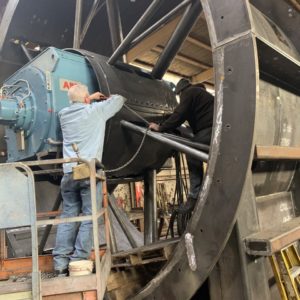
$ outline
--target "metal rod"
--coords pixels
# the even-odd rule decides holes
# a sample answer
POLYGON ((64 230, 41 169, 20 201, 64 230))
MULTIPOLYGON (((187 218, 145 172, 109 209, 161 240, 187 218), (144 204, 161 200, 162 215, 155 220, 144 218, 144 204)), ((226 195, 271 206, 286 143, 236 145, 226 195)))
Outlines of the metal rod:
POLYGON ((51 139, 53 138, 49 138, 45 141, 49 144, 52 145, 58 145, 56 146, 61 145, 64 143, 62 141, 51 139))
POLYGON ((23 51, 25 55, 29 62, 30 61, 33 59, 33 58, 26 47, 22 42, 21 44, 20 44, 23 51))
POLYGON ((127 50, 128 52, 128 47, 137 34, 141 34, 140 33, 148 23, 156 12, 158 8, 162 3, 164 1, 160 0, 154 0, 150 5, 142 16, 139 20, 134 26, 128 34, 123 41, 112 55, 108 61, 109 64, 114 64, 127 50))
POLYGON ((185 0, 177 6, 162 18, 156 22, 156 23, 151 26, 136 38, 133 41, 130 46, 130 48, 132 48, 139 43, 149 35, 155 31, 160 27, 166 24, 169 20, 171 18, 175 15, 182 9, 188 5, 193 0, 185 0))
MULTIPOLYGON (((87 165, 89 166, 90 174, 90 188, 91 206, 92 210, 91 212, 93 231, 92 229, 93 237, 93 241, 95 253, 95 259, 96 277, 97 293, 98 297, 96 298, 100 299, 101 287, 100 263, 99 244, 99 225, 98 227, 99 222, 98 218, 101 211, 100 209, 98 212, 97 197, 97 191, 96 172, 96 168, 95 159, 94 159, 87 165)), ((104 214, 107 212, 107 208, 103 208, 102 210, 104 214)), ((106 236, 106 240, 108 238, 107 234, 106 236)), ((109 245, 106 246, 109 247, 109 245)))
POLYGON ((60 164, 73 162, 77 162, 81 161, 80 159, 76 158, 63 158, 61 159, 55 159, 43 160, 31 161, 27 161, 21 162, 25 165, 30 166, 28 167, 36 166, 47 165, 60 164))
MULTIPOLYGON (((49 225, 47 225, 45 229, 39 245, 39 249, 38 250, 39 254, 42 254, 44 250, 45 245, 47 241, 53 225, 51 224, 49 225)), ((59 208, 62 201, 61 191, 59 189, 59 192, 57 196, 54 204, 52 208, 52 211, 57 211, 59 208)), ((54 217, 50 217, 50 219, 55 219, 55 215, 54 217)))
MULTIPOLYGON (((56 225, 64 223, 78 222, 89 221, 93 220, 93 218, 91 215, 87 215, 85 216, 81 216, 64 218, 56 219, 40 220, 36 221, 37 225, 40 226, 44 225, 48 225, 53 224, 51 225, 56 225)), ((105 211, 105 209, 102 209, 97 212, 96 217, 98 218, 103 215, 104 215, 105 211)))
POLYGON ((60 169, 45 170, 33 171, 34 176, 35 175, 50 174, 59 174, 63 173, 63 169, 62 168, 60 169))
POLYGON ((210 150, 210 147, 208 145, 200 143, 194 142, 188 139, 174 135, 166 133, 163 133, 162 136, 164 136, 178 142, 184 143, 186 145, 196 149, 205 151, 205 152, 210 150))
POLYGON ((109 26, 112 46, 113 51, 115 51, 120 44, 123 39, 122 27, 120 14, 119 7, 117 0, 106 0, 106 4, 108 19, 109 26))
POLYGON ((151 170, 146 173, 144 180, 144 220, 145 224, 144 231, 144 241, 145 245, 153 243, 157 240, 157 214, 156 191, 156 170, 151 170))
MULTIPOLYGON (((164 144, 169 146, 174 149, 189 155, 194 158, 198 159, 202 161, 207 162, 209 158, 208 154, 198 150, 192 148, 183 144, 170 139, 156 132, 150 131, 148 131, 147 134, 149 137, 164 144)), ((121 125, 134 131, 137 132, 145 134, 145 132, 147 129, 136 125, 122 119, 121 124, 121 125)))
POLYGON ((73 44, 73 48, 80 48, 80 40, 81 28, 82 12, 82 8, 83 0, 76 0, 75 20, 74 25, 74 35, 73 44))
POLYGON ((200 13, 202 8, 199 0, 194 0, 193 3, 186 8, 185 12, 176 29, 169 40, 164 50, 160 56, 152 71, 153 78, 161 79, 167 70, 172 61, 179 50, 186 37, 189 33, 197 19, 200 13))
POLYGON ((102 8, 106 3, 105 1, 100 4, 99 6, 100 0, 95 0, 85 22, 80 36, 80 43, 81 45, 83 41, 89 28, 92 21, 97 14, 102 8))

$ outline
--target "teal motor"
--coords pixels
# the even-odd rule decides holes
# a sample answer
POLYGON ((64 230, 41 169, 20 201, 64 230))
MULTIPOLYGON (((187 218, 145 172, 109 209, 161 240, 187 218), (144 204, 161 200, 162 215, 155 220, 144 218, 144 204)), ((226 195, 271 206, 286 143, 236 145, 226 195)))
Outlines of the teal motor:
POLYGON ((138 68, 120 62, 113 66, 107 63, 107 57, 85 51, 78 52, 65 51, 54 48, 48 48, 9 78, 4 84, 1 90, 0 111, 0 125, 5 125, 5 136, 7 147, 7 161, 10 162, 40 158, 53 158, 61 155, 61 144, 62 138, 59 123, 58 113, 61 109, 70 105, 67 93, 69 88, 73 85, 79 83, 86 85, 91 93, 100 89, 104 94, 119 94, 124 96, 127 100, 126 104, 130 109, 124 107, 112 118, 107 122, 105 138, 105 147, 103 155, 103 162, 108 170, 118 170, 109 172, 111 177, 120 177, 141 175, 147 169, 159 169, 172 153, 172 149, 159 143, 146 139, 136 158, 128 166, 127 163, 136 152, 141 143, 142 137, 121 126, 121 119, 145 126, 144 120, 160 122, 172 112, 177 103, 175 96, 170 87, 166 82, 152 78, 149 74, 138 68), (127 166, 120 169, 123 165, 127 166))
POLYGON ((7 147, 7 162, 23 160, 38 156, 48 155, 57 152, 59 143, 62 139, 58 123, 57 113, 64 107, 68 106, 69 102, 67 94, 68 89, 73 85, 77 83, 81 83, 87 85, 90 91, 97 90, 97 85, 96 80, 90 66, 86 61, 84 57, 79 55, 53 48, 48 48, 45 52, 23 67, 7 80, 1 89, 0 114, 0 125, 6 126, 5 135, 7 147))

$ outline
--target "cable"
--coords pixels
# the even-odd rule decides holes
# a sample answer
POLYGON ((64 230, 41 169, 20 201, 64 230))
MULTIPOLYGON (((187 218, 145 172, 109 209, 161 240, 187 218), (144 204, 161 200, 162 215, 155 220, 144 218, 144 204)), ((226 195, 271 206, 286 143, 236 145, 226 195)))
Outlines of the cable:
POLYGON ((141 120, 147 125, 149 125, 149 122, 135 111, 129 107, 129 106, 124 103, 124 107, 131 112, 141 120))
POLYGON ((145 141, 147 134, 149 130, 149 128, 147 128, 147 130, 145 132, 141 142, 137 150, 131 158, 125 163, 119 167, 114 169, 106 170, 105 171, 106 173, 110 173, 122 170, 123 169, 126 167, 136 158, 140 151, 145 141))

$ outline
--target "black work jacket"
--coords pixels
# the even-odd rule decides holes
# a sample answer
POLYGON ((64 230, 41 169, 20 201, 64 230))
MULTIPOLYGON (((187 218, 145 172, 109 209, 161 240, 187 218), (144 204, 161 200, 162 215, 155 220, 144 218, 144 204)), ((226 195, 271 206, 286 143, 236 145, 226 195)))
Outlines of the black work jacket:
POLYGON ((180 103, 175 109, 172 115, 165 121, 160 125, 160 131, 167 131, 175 129, 187 120, 195 135, 196 134, 203 129, 211 128, 213 124, 214 97, 204 89, 196 86, 190 86, 181 93, 180 99, 180 103))

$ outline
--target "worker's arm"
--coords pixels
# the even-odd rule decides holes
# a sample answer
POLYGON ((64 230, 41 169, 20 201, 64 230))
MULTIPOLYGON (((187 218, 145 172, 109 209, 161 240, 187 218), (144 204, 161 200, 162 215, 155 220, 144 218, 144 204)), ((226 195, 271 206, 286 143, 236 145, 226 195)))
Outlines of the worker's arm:
POLYGON ((100 92, 96 92, 88 96, 88 100, 91 101, 95 100, 98 101, 103 101, 107 99, 108 97, 103 94, 100 92))
POLYGON ((188 113, 192 113, 190 111, 192 99, 193 98, 188 95, 181 98, 180 103, 175 109, 173 113, 171 114, 169 118, 160 125, 158 125, 154 123, 150 123, 149 128, 155 130, 153 131, 157 131, 164 132, 170 130, 174 130, 186 121, 188 114, 188 113))
POLYGON ((99 102, 94 103, 92 104, 93 108, 95 108, 100 115, 101 113, 101 117, 105 118, 106 120, 114 116, 122 107, 126 99, 122 96, 118 95, 111 95, 107 100, 99 102))

